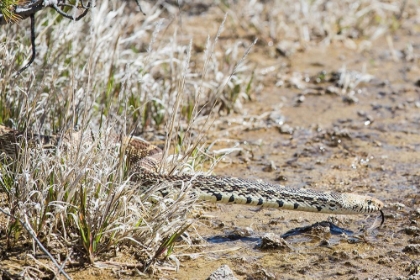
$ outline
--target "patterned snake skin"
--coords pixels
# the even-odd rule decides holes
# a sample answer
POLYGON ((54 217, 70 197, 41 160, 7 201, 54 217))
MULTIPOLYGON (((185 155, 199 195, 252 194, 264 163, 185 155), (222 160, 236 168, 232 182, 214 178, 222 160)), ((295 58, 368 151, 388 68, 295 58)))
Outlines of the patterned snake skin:
MULTIPOLYGON (((307 189, 296 189, 262 182, 230 177, 226 177, 195 175, 164 175, 157 172, 163 155, 161 149, 141 139, 133 137, 127 137, 122 141, 126 148, 126 153, 130 168, 132 180, 137 181, 146 186, 157 183, 170 182, 179 187, 186 183, 191 183, 191 189, 200 199, 213 202, 232 204, 241 204, 301 211, 337 214, 364 214, 380 212, 384 223, 384 216, 382 210, 384 203, 372 197, 349 193, 324 192, 307 189)), ((29 145, 33 142, 41 143, 45 147, 54 147, 58 142, 57 137, 40 135, 24 135, 20 132, 0 126, 0 154, 4 154, 14 158, 18 155, 20 146, 18 144, 24 137, 29 145)), ((162 196, 168 193, 164 190, 160 190, 162 196)), ((70 141, 71 137, 63 140, 70 141)))

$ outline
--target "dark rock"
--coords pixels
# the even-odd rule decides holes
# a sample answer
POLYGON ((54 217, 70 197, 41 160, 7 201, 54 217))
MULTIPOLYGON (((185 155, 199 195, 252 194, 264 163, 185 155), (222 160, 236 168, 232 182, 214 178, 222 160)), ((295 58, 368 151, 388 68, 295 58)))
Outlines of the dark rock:
POLYGON ((420 234, 420 228, 415 226, 408 226, 410 227, 406 227, 404 230, 404 232, 408 235, 415 235, 420 234))
POLYGON ((420 254, 420 244, 410 244, 406 246, 403 250, 403 252, 413 254, 420 254))

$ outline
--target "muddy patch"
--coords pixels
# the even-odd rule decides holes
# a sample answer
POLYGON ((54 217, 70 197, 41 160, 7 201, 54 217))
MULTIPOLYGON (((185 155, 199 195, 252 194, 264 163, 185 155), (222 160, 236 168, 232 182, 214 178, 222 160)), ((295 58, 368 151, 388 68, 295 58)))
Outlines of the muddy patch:
MULTIPOLYGON (((415 83, 420 71, 411 63, 410 78, 401 70, 407 68, 407 62, 383 58, 380 54, 387 52, 379 46, 368 55, 345 49, 345 60, 340 48, 314 49, 291 57, 292 70, 301 74, 296 80, 301 87, 265 85, 265 90, 255 93, 254 101, 244 105, 242 115, 236 119, 232 117, 222 122, 210 135, 237 140, 242 151, 227 155, 224 162, 220 163, 215 171, 219 175, 261 179, 271 182, 299 188, 368 194, 385 201, 385 224, 380 228, 368 230, 374 223, 378 223, 376 216, 348 216, 326 215, 238 206, 217 205, 207 215, 213 216, 205 227, 198 224, 198 232, 207 240, 202 250, 210 253, 202 258, 182 262, 183 268, 173 277, 196 279, 203 279, 218 265, 227 264, 232 268, 236 276, 242 279, 279 279, 326 278, 346 279, 418 277, 419 269, 418 240, 420 223, 420 175, 418 171, 420 166, 420 125, 420 89, 415 83), (356 70, 364 68, 371 76, 352 89, 344 90, 337 77, 318 81, 317 76, 331 75, 345 64, 350 79, 363 79, 356 70), (287 245, 270 250, 262 250, 260 246, 267 234, 279 237, 292 233, 285 241, 287 245), (365 59, 374 59, 375 63, 367 65, 365 59), (334 235, 335 226, 340 227, 334 235), (306 231, 309 225, 315 226, 306 231)), ((277 74, 266 79, 273 81, 290 81, 291 70, 283 75, 277 74)), ((264 64, 275 63, 271 58, 255 55, 264 64)), ((419 40, 411 37, 405 40, 419 40)))

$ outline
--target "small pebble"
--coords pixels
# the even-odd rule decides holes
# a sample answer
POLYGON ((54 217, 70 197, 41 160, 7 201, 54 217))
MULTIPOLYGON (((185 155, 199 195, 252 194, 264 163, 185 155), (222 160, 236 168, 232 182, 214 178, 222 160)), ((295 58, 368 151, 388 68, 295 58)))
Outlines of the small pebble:
POLYGON ((403 252, 413 254, 420 254, 420 244, 410 244, 406 246, 403 250, 403 252))
POLYGON ((220 267, 211 274, 207 279, 208 280, 236 280, 238 279, 234 276, 233 272, 228 265, 223 265, 220 267))
POLYGON ((262 243, 260 247, 261 249, 266 250, 271 250, 275 249, 276 250, 287 251, 287 252, 291 251, 291 249, 288 244, 284 239, 273 233, 266 233, 262 238, 262 243))
POLYGON ((420 228, 415 226, 408 226, 410 227, 406 227, 404 230, 404 232, 408 235, 413 235, 420 234, 420 228))

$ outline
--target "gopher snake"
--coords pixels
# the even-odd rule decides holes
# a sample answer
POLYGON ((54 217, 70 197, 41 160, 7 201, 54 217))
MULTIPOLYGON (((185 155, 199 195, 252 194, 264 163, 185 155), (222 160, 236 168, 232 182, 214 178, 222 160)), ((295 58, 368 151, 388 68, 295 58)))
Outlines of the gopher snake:
MULTIPOLYGON (((298 189, 256 181, 230 177, 181 175, 165 175, 158 173, 157 169, 162 158, 162 150, 155 146, 141 139, 133 137, 125 137, 122 141, 126 148, 126 153, 130 166, 131 178, 145 185, 164 182, 170 182, 179 187, 184 183, 189 182, 199 199, 213 202, 224 203, 252 205, 301 211, 337 214, 365 214, 380 211, 383 224, 384 218, 382 210, 383 202, 369 196, 347 193, 323 192, 307 189, 298 189)), ((23 140, 24 134, 0 125, 0 154, 15 158, 19 152, 20 146, 15 144, 23 140)), ((55 147, 58 142, 58 137, 54 136, 26 135, 27 144, 34 141, 40 142, 44 146, 55 147)), ((73 143, 67 138, 67 142, 73 143)), ((118 137, 114 137, 116 142, 118 137)))

